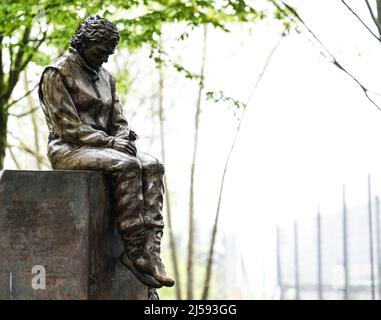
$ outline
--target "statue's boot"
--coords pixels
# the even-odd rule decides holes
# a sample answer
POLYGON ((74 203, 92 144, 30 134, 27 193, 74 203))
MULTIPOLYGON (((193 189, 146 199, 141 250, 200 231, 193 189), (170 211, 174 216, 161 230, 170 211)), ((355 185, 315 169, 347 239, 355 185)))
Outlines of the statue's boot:
POLYGON ((164 190, 163 181, 164 167, 158 162, 141 158, 142 172, 137 165, 124 172, 117 175, 116 182, 117 207, 119 212, 119 230, 125 245, 125 252, 121 255, 120 259, 123 264, 130 269, 141 282, 151 287, 158 288, 162 286, 172 287, 175 282, 172 278, 168 276, 160 257, 160 247, 164 224, 163 218, 161 213, 163 201, 163 196, 164 190))
POLYGON ((160 257, 160 250, 161 240, 163 232, 160 228, 151 228, 146 230, 146 243, 142 253, 134 262, 135 267, 141 272, 151 276, 159 282, 164 286, 171 287, 175 284, 175 281, 166 273, 164 265, 160 257))
POLYGON ((146 239, 144 221, 142 215, 143 209, 143 201, 141 179, 141 175, 139 166, 135 166, 124 172, 119 172, 114 175, 115 181, 116 208, 118 213, 118 224, 119 232, 123 241, 125 251, 120 256, 120 262, 132 272, 138 280, 149 287, 158 288, 164 286, 150 275, 143 273, 136 268, 134 261, 142 254, 146 239))
POLYGON ((154 288, 161 288, 163 285, 151 275, 143 272, 139 270, 135 267, 136 261, 142 254, 145 243, 145 233, 144 229, 139 229, 132 232, 128 236, 124 235, 122 236, 124 245, 126 250, 121 254, 120 259, 121 263, 131 271, 139 281, 148 286, 154 288))
POLYGON ((123 252, 120 257, 120 259, 121 263, 131 271, 140 282, 149 287, 154 288, 159 288, 163 287, 163 284, 162 284, 153 277, 147 274, 141 272, 135 267, 133 262, 128 256, 125 252, 123 252))
POLYGON ((142 253, 134 262, 135 267, 140 271, 153 277, 163 285, 169 287, 173 286, 176 282, 166 273, 164 265, 160 257, 160 253, 161 239, 163 234, 164 222, 162 214, 164 187, 163 179, 164 173, 164 166, 157 160, 149 156, 145 155, 140 158, 142 165, 142 175, 144 198, 144 215, 146 242, 142 253))

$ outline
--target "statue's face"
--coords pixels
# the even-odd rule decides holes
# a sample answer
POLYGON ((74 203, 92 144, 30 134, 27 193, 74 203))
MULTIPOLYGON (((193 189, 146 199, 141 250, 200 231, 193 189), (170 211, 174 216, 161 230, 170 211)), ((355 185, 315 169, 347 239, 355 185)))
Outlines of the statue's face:
POLYGON ((96 70, 99 70, 102 64, 108 61, 108 57, 112 54, 114 53, 115 48, 115 44, 111 41, 104 40, 100 42, 96 42, 88 43, 87 45, 83 50, 83 57, 89 65, 91 67, 96 70))

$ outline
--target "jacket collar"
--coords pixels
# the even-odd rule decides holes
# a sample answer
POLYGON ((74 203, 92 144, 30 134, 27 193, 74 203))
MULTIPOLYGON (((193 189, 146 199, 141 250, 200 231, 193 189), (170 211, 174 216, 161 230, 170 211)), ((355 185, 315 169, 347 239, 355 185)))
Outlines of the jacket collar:
POLYGON ((80 67, 86 71, 92 81, 97 81, 99 78, 98 72, 89 66, 83 58, 74 47, 69 47, 69 51, 74 60, 80 65, 80 67))

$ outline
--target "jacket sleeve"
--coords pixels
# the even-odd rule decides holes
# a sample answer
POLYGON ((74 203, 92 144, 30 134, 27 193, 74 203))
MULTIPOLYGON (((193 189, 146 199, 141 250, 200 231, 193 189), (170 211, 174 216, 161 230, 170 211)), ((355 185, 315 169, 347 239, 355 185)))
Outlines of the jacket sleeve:
POLYGON ((59 71, 53 68, 49 68, 44 72, 41 84, 42 101, 45 107, 47 114, 56 133, 60 136, 63 141, 70 143, 87 146, 102 147, 112 147, 114 142, 114 137, 108 135, 103 131, 95 129, 91 126, 83 123, 80 118, 71 96, 66 87, 62 76, 59 71))
POLYGON ((110 75, 110 83, 112 92, 113 102, 113 108, 110 127, 111 127, 111 135, 119 138, 128 139, 129 135, 129 127, 128 122, 125 117, 123 113, 123 107, 120 102, 118 94, 116 92, 116 82, 114 77, 110 75))

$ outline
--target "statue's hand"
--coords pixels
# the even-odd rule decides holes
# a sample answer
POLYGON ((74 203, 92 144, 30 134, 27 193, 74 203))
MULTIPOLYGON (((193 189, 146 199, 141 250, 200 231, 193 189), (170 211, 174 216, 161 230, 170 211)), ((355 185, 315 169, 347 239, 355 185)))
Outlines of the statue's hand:
POLYGON ((130 141, 134 141, 138 139, 139 137, 136 133, 135 131, 131 130, 130 129, 128 138, 130 141))
POLYGON ((133 141, 129 141, 125 139, 117 138, 115 138, 113 148, 119 151, 124 152, 130 155, 135 156, 136 156, 136 152, 137 152, 135 144, 133 141))

